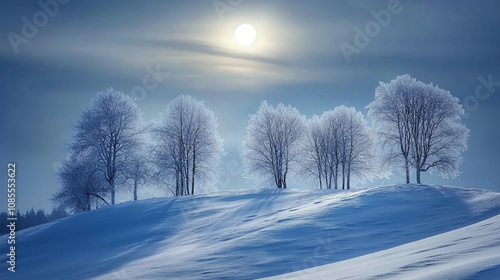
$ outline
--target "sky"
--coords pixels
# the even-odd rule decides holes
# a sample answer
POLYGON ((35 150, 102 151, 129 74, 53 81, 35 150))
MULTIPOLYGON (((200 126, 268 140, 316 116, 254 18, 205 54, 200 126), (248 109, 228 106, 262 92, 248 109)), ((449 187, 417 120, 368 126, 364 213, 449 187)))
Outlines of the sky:
MULTIPOLYGON (((340 105, 353 106, 366 115, 366 107, 374 98, 374 91, 380 81, 387 82, 404 73, 424 82, 437 84, 461 100, 467 114, 462 122, 470 129, 469 148, 464 154, 460 177, 447 180, 431 174, 423 175, 423 183, 471 187, 500 191, 496 173, 500 168, 500 127, 497 122, 500 117, 500 47, 500 3, 494 0, 476 1, 412 1, 408 0, 346 1, 251 0, 109 1, 42 0, 38 1, 1 1, 0 10, 0 156, 3 167, 0 178, 7 185, 7 164, 15 161, 17 169, 17 206, 23 212, 32 207, 49 211, 52 207, 51 196, 60 188, 55 172, 67 155, 67 147, 71 143, 75 125, 84 109, 90 106, 92 96, 111 87, 135 98, 145 121, 156 118, 172 99, 182 94, 188 94, 204 102, 216 115, 226 150, 218 190, 227 190, 259 187, 241 177, 241 147, 250 113, 255 113, 263 99, 274 105, 279 103, 290 104, 308 117, 319 115, 340 105), (240 46, 234 38, 235 27, 245 23, 253 25, 257 31, 257 40, 250 46, 240 46)), ((391 177, 363 183, 362 187, 405 182, 402 173, 395 170, 391 177)), ((7 209, 7 196, 0 200, 0 209, 7 209)))

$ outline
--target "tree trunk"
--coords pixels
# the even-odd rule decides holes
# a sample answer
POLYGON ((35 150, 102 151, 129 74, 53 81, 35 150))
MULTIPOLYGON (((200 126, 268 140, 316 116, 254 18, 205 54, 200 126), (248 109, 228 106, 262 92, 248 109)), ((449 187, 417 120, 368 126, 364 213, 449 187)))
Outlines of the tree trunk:
POLYGON ((135 179, 134 182, 134 201, 137 201, 137 188, 138 182, 137 184, 137 179, 135 179))
POLYGON ((193 155, 192 172, 191 189, 191 195, 194 195, 195 178, 196 166, 196 144, 193 149, 193 155))
POLYGON ((179 176, 179 172, 180 171, 176 170, 176 194, 174 195, 178 196, 180 195, 180 191, 179 176))
POLYGON ((112 179, 111 186, 111 204, 114 205, 115 203, 115 188, 114 179, 112 179))
POLYGON ((278 188, 283 188, 283 182, 282 173, 280 169, 278 169, 277 172, 278 188))
POLYGON ((349 189, 350 189, 350 165, 349 163, 347 170, 347 184, 346 188, 349 189))
POLYGON ((184 167, 181 167, 180 177, 179 182, 180 180, 180 196, 183 196, 184 194, 185 175, 184 171, 184 167))
POLYGON ((195 182, 194 175, 193 175, 191 183, 191 195, 194 195, 194 190, 195 182))
POLYGON ((345 189, 345 166, 342 166, 342 189, 345 189))
POLYGON ((334 188, 337 189, 338 189, 338 163, 335 167, 334 180, 335 180, 334 183, 334 188))
POLYGON ((405 163, 406 180, 406 184, 409 184, 410 182, 409 166, 408 160, 406 160, 405 163))
POLYGON ((320 190, 322 189, 322 180, 321 173, 319 173, 318 178, 319 178, 319 182, 320 190))
POLYGON ((417 184, 421 184, 421 170, 418 168, 417 167, 416 174, 417 184))
POLYGON ((186 155, 186 167, 185 174, 186 172, 185 181, 186 181, 185 185, 186 191, 186 195, 189 195, 190 193, 190 183, 189 185, 190 177, 190 171, 189 157, 190 156, 186 155))
POLYGON ((331 174, 326 173, 324 177, 325 177, 325 181, 326 189, 331 189, 331 174))

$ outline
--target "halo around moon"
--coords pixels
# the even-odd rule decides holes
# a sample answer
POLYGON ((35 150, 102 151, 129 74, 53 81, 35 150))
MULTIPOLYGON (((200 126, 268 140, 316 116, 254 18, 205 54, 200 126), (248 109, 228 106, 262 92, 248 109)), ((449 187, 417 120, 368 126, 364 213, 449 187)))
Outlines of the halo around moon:
POLYGON ((252 25, 248 24, 241 24, 236 28, 234 33, 235 39, 239 44, 244 46, 248 46, 252 45, 255 41, 257 37, 257 32, 255 28, 252 25))

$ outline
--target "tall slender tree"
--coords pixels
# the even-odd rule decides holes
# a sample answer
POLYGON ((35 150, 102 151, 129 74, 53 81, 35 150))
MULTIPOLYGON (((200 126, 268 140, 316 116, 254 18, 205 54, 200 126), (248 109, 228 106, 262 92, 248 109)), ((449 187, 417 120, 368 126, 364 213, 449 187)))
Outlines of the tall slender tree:
POLYGON ((140 120, 141 114, 133 99, 111 88, 106 91, 98 93, 96 97, 92 100, 92 106, 84 111, 81 118, 75 128, 76 132, 73 143, 70 148, 72 152, 78 155, 92 155, 91 159, 96 161, 92 163, 104 177, 107 183, 111 198, 111 204, 115 204, 115 199, 116 185, 118 177, 123 175, 127 170, 126 166, 128 153, 134 150, 138 140, 138 136, 144 132, 140 120))
POLYGON ((138 200, 138 196, 139 186, 140 186, 153 181, 152 179, 154 175, 153 172, 153 162, 151 158, 151 153, 148 146, 145 144, 145 140, 143 140, 137 145, 136 145, 135 149, 128 154, 127 157, 126 171, 122 177, 124 181, 123 184, 127 189, 127 190, 132 192, 134 201, 138 200))
POLYGON ((332 189, 332 183, 335 189, 338 187, 339 178, 343 189, 345 188, 350 189, 352 177, 356 177, 360 179, 370 177, 373 171, 372 164, 374 157, 372 147, 372 138, 363 115, 352 107, 339 106, 332 111, 327 111, 320 117, 315 116, 308 123, 307 136, 304 149, 305 153, 305 160, 302 162, 305 169, 312 175, 317 178, 321 189, 324 184, 327 189, 332 189))
POLYGON ((195 186, 201 183, 207 186, 213 185, 217 179, 218 171, 223 153, 222 140, 217 131, 218 124, 214 114, 201 102, 188 95, 182 95, 170 102, 166 110, 155 123, 153 130, 155 142, 155 160, 162 179, 166 181, 167 186, 177 196, 195 194, 195 186))
POLYGON ((263 101, 256 115, 251 115, 245 140, 244 139, 242 156, 246 176, 257 181, 273 182, 277 188, 287 188, 287 178, 292 169, 299 166, 297 162, 300 152, 300 144, 305 132, 305 117, 295 108, 281 104, 274 108, 265 101, 263 101))

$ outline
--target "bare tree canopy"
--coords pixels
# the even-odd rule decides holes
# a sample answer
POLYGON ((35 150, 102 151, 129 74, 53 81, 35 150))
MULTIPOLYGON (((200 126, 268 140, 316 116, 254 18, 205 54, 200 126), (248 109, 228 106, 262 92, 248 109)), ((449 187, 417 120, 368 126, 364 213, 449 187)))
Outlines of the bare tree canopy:
POLYGON ((274 108, 265 101, 263 101, 256 115, 251 115, 247 130, 246 138, 243 144, 243 151, 242 156, 246 176, 257 181, 273 182, 277 188, 287 188, 287 177, 292 168, 297 164, 298 156, 300 156, 300 142, 304 134, 306 121, 304 116, 295 108, 281 104, 274 108))
POLYGON ((126 191, 131 191, 133 195, 133 201, 138 200, 138 194, 139 186, 148 183, 153 183, 154 169, 154 164, 152 158, 153 154, 147 139, 148 134, 144 134, 139 136, 139 141, 134 145, 134 149, 130 151, 127 155, 124 174, 121 178, 123 182, 121 182, 126 191))
POLYGON ((392 166, 404 166, 406 171, 406 182, 410 183, 409 172, 410 167, 415 168, 417 183, 421 183, 421 173, 435 168, 442 177, 456 177, 459 173, 458 169, 462 160, 461 153, 467 149, 467 141, 469 130, 463 125, 459 123, 460 119, 464 112, 457 98, 453 97, 449 92, 431 84, 426 84, 406 75, 397 77, 389 83, 380 83, 375 92, 375 101, 368 105, 369 115, 373 120, 382 145, 385 150, 384 162, 392 166))
MULTIPOLYGON (((447 91, 436 86, 418 81, 408 75, 397 77, 389 83, 382 83, 375 89, 375 100, 367 106, 374 127, 370 129, 364 116, 353 107, 339 106, 318 116, 313 116, 309 121, 295 108, 281 104, 274 107, 263 101, 255 115, 250 115, 242 152, 244 176, 257 182, 285 189, 291 175, 299 175, 318 184, 320 189, 350 189, 352 183, 379 176, 380 169, 375 162, 379 155, 374 148, 379 143, 383 165, 391 167, 405 167, 407 184, 411 167, 415 169, 417 183, 421 183, 421 172, 436 170, 443 177, 456 177, 462 160, 461 153, 467 149, 468 128, 458 122, 464 112, 458 100, 447 91)), ((159 183, 176 196, 193 195, 196 189, 212 187, 218 178, 221 159, 224 154, 222 142, 217 130, 218 124, 214 114, 203 102, 187 95, 180 96, 170 102, 160 117, 147 126, 142 121, 140 112, 133 99, 111 89, 99 93, 92 101, 92 106, 85 110, 76 126, 74 140, 70 147, 70 159, 64 163, 58 174, 62 187, 53 199, 73 211, 87 211, 107 203, 114 204, 116 190, 132 191, 134 200, 138 199, 139 186, 149 183, 159 183)))
POLYGON ((90 161, 88 157, 80 157, 74 156, 64 163, 58 173, 58 177, 62 187, 53 197, 53 200, 63 207, 68 209, 73 213, 88 211, 92 210, 92 205, 96 205, 96 209, 99 205, 108 204, 108 203, 104 197, 109 193, 108 189, 102 175, 98 171, 92 161, 90 161))
POLYGON ((371 176, 373 158, 372 145, 373 147, 372 138, 365 119, 361 113, 356 111, 354 107, 348 108, 344 106, 340 106, 331 111, 325 112, 321 117, 315 116, 307 123, 307 135, 304 145, 304 160, 302 163, 307 175, 315 177, 319 185, 320 189, 324 186, 328 189, 332 189, 332 184, 336 190, 340 181, 343 188, 350 189, 352 176, 361 179, 371 176))
POLYGON ((159 170, 159 177, 166 182, 167 186, 175 196, 194 194, 195 186, 199 183, 210 186, 216 182, 223 152, 222 141, 217 131, 218 124, 214 114, 203 103, 187 95, 183 95, 170 102, 166 110, 155 123, 153 130, 153 135, 155 142, 155 154, 154 158, 159 170))
POLYGON ((104 177, 107 183, 111 198, 111 204, 115 204, 115 198, 116 184, 118 177, 123 175, 127 170, 126 166, 128 154, 135 149, 138 142, 138 136, 143 132, 142 123, 140 119, 141 114, 133 99, 111 88, 106 91, 98 93, 96 97, 92 100, 92 106, 84 111, 81 118, 75 127, 76 133, 71 149, 72 153, 79 155, 93 155, 89 157, 96 162, 91 163, 104 177))

